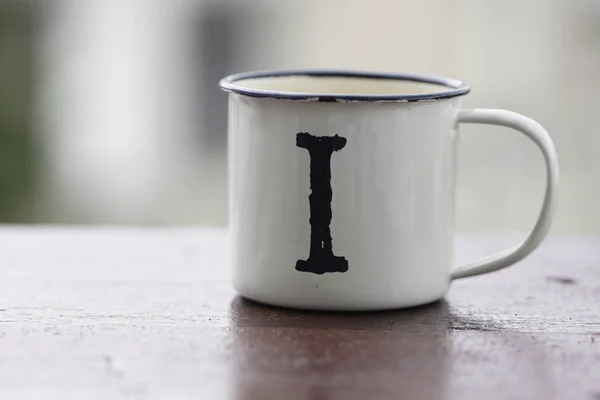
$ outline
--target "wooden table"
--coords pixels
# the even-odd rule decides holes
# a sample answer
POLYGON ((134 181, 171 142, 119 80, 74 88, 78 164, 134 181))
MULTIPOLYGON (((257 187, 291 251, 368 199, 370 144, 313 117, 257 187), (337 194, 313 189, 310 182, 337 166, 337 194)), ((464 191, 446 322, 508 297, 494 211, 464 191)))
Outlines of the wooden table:
MULTIPOLYGON (((263 306, 238 298, 228 284, 227 232, 215 230, 176 230, 48 228, 7 227, 0 229, 0 399, 370 399, 509 399, 600 399, 600 238, 551 238, 532 257, 513 268, 490 275, 456 282, 446 300, 429 306, 384 313, 341 314, 294 311, 263 306)), ((464 260, 502 248, 518 238, 477 236, 458 240, 458 260, 464 260)))

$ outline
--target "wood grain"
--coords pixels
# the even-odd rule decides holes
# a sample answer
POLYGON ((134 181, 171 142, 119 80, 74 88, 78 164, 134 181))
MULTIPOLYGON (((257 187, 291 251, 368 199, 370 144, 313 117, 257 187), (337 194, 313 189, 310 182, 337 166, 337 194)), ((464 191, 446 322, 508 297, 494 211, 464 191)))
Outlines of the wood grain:
MULTIPOLYGON (((600 238, 552 238, 529 259, 510 269, 485 276, 456 282, 446 300, 423 307, 383 313, 325 313, 296 311, 265 306, 238 298, 228 284, 228 258, 226 232, 201 230, 72 229, 7 227, 0 229, 0 399, 100 399, 119 398, 152 399, 377 399, 381 398, 448 399, 600 399, 600 238)), ((519 238, 503 236, 479 236, 459 239, 457 259, 463 261, 507 246, 519 238)))

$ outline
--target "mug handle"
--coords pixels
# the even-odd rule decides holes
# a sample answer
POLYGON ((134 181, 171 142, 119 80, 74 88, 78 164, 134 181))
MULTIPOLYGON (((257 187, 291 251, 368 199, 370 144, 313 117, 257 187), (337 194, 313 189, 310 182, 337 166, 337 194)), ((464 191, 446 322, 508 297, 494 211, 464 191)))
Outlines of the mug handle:
POLYGON ((460 111, 458 115, 458 123, 473 123, 503 126, 514 129, 522 133, 534 142, 541 151, 544 157, 547 174, 546 187, 543 203, 535 225, 523 242, 515 247, 459 267, 451 273, 451 280, 473 276, 496 271, 507 267, 523 259, 536 249, 548 233, 556 206, 556 196, 559 179, 558 164, 554 145, 547 131, 537 122, 525 116, 510 111, 495 109, 466 109, 460 111))

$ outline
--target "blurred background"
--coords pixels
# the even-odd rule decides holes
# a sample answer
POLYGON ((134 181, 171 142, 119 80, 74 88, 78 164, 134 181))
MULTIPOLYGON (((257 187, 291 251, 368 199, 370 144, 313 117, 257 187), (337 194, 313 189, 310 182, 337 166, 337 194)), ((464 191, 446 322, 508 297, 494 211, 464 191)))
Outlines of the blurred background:
MULTIPOLYGON (((313 0, 227 0, 205 1, 179 0, 61 0, 45 1, 1 0, 0 5, 0 223, 38 223, 226 226, 227 222, 226 157, 226 95, 216 86, 220 77, 235 72, 267 68, 338 67, 426 73, 451 76, 468 82, 474 90, 463 100, 466 107, 508 108, 536 119, 549 130, 555 142, 562 168, 559 209, 553 233, 600 233, 600 137, 597 106, 600 89, 600 0, 369 0, 321 1, 313 0)), ((545 180, 542 156, 524 136, 500 127, 462 126, 456 223, 460 232, 524 232, 530 228, 539 209, 545 180)))

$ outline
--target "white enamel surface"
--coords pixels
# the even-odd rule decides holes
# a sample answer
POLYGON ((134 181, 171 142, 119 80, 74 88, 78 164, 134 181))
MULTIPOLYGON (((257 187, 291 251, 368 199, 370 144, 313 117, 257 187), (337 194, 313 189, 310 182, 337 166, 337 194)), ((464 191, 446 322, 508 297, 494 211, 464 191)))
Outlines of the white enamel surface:
POLYGON ((457 116, 459 112, 459 98, 409 103, 319 103, 251 98, 231 93, 229 106, 230 154, 230 222, 233 244, 234 285, 242 295, 263 302, 285 306, 320 309, 359 310, 394 308, 427 303, 443 297, 449 287, 452 255, 457 116), (295 270, 296 260, 308 258, 310 237, 309 212, 309 151, 296 146, 296 135, 300 131, 319 136, 339 135, 348 139, 345 148, 333 153, 331 160, 333 200, 331 230, 334 254, 348 259, 349 271, 319 275, 295 270))

